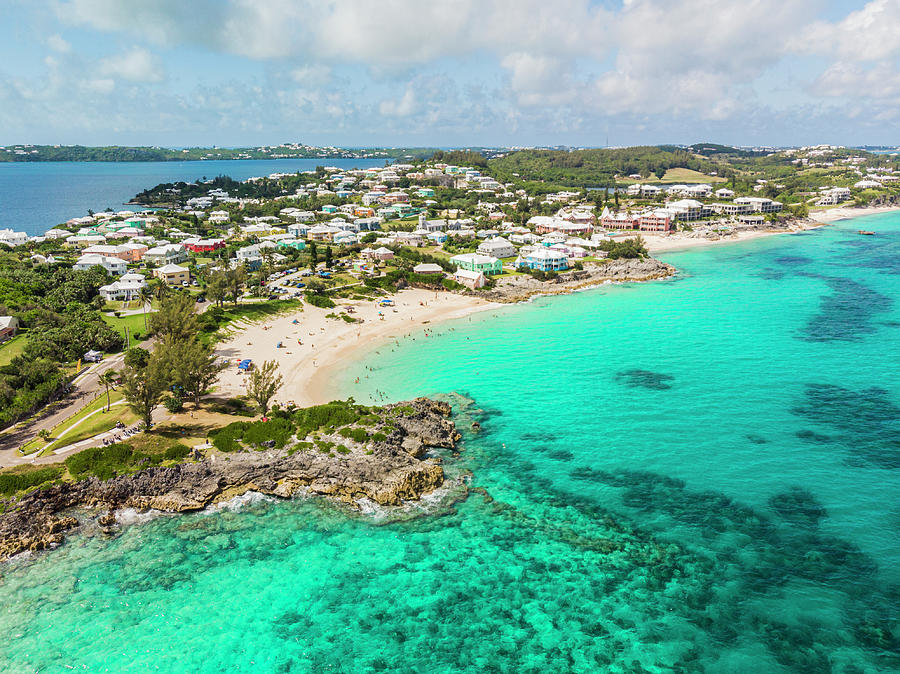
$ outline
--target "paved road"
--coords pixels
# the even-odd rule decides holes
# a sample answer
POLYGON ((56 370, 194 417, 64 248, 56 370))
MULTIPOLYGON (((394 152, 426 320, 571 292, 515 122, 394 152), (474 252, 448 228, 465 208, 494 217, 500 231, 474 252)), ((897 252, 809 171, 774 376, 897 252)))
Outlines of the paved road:
MULTIPOLYGON (((74 380, 72 392, 40 411, 36 419, 17 425, 0 435, 0 467, 32 462, 31 458, 18 455, 16 449, 35 437, 44 429, 50 430, 79 411, 96 397, 102 387, 99 381, 99 375, 110 369, 122 370, 123 366, 124 353, 108 357, 99 363, 93 365, 85 372, 74 380)), ((150 339, 140 345, 145 348, 149 345, 150 339)))

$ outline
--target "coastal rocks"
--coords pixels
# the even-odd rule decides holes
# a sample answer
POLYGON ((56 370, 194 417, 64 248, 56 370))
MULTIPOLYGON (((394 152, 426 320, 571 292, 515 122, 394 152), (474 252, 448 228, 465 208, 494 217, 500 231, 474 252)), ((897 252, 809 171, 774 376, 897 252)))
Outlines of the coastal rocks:
MULTIPOLYGON (((20 552, 50 548, 63 542, 63 532, 79 524, 75 518, 56 514, 73 507, 97 507, 112 511, 124 508, 178 512, 198 510, 210 504, 228 500, 251 491, 286 498, 301 490, 338 499, 351 505, 360 499, 369 499, 380 505, 399 505, 404 501, 415 500, 442 485, 444 472, 439 459, 420 459, 428 447, 454 448, 460 436, 449 417, 450 405, 420 397, 413 401, 384 407, 389 412, 395 412, 396 429, 383 441, 365 443, 349 454, 332 455, 309 449, 291 452, 291 448, 213 455, 199 462, 152 468, 103 481, 93 478, 74 483, 64 483, 31 492, 9 506, 0 517, 0 561, 20 552)), ((101 528, 112 526, 107 515, 101 518, 101 528)))
POLYGON ((641 282, 669 277, 676 273, 675 267, 653 258, 629 259, 622 258, 598 264, 586 263, 583 270, 575 270, 561 273, 552 280, 540 281, 530 276, 524 275, 516 276, 505 279, 494 288, 486 292, 479 292, 478 296, 493 301, 504 303, 513 303, 527 300, 538 295, 566 294, 576 290, 591 287, 607 282, 641 282))

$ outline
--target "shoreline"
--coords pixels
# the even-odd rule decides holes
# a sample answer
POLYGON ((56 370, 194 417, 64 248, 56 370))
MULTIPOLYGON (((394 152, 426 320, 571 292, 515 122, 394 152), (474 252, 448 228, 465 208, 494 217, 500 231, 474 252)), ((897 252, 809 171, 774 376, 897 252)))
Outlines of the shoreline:
POLYGON ((816 211, 810 212, 809 218, 823 224, 828 224, 840 221, 850 220, 855 218, 900 211, 900 207, 896 206, 877 206, 873 207, 838 207, 833 209, 816 211))
POLYGON ((720 245, 741 243, 778 235, 791 234, 816 229, 828 223, 809 220, 811 221, 795 222, 786 228, 738 230, 726 235, 716 235, 714 239, 702 236, 697 233, 676 233, 662 236, 654 233, 641 232, 641 236, 648 250, 651 254, 681 251, 720 245))
MULTIPOLYGON (((498 308, 501 304, 466 295, 420 289, 403 289, 393 296, 395 307, 378 307, 375 300, 343 300, 333 309, 322 309, 306 304, 300 309, 257 324, 248 325, 217 346, 216 355, 228 359, 233 365, 238 358, 250 358, 257 364, 274 359, 279 365, 285 383, 274 398, 280 403, 293 403, 302 407, 324 404, 333 400, 337 392, 334 374, 337 368, 351 360, 360 352, 367 353, 378 345, 439 321, 462 318, 481 311, 498 308), (328 314, 349 316, 364 322, 347 322, 341 318, 328 318, 328 314)), ((243 395, 245 391, 243 375, 232 365, 223 371, 215 392, 217 396, 243 395)))

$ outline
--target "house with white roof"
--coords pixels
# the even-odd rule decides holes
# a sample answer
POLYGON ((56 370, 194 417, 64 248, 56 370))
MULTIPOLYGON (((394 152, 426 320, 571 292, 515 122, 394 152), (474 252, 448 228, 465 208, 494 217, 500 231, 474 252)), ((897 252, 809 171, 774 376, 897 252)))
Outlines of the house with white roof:
POLYGON ((116 281, 110 284, 99 287, 99 293, 106 301, 130 301, 138 298, 141 289, 147 287, 147 283, 145 277, 140 274, 129 273, 124 275, 116 281))
POLYGON ((560 271, 568 269, 568 256, 564 253, 560 251, 545 247, 540 247, 516 259, 516 267, 527 267, 533 270, 538 270, 546 272, 553 271, 560 271))
POLYGON ((508 258, 516 255, 516 250, 510 241, 502 237, 496 237, 484 241, 477 247, 477 252, 485 256, 492 256, 498 258, 508 258))
POLYGON ((126 273, 127 269, 127 262, 118 258, 95 254, 88 254, 80 256, 73 266, 74 270, 87 270, 95 266, 101 266, 112 275, 119 276, 126 273))
POLYGON ((476 253, 465 253, 451 257, 450 262, 460 268, 489 275, 502 273, 502 264, 500 260, 493 256, 476 253))
POLYGON ((173 286, 178 285, 182 285, 186 282, 190 282, 190 272, 188 268, 173 264, 167 264, 153 271, 155 277, 161 279, 165 284, 173 286))
POLYGON ((188 253, 183 245, 170 243, 153 247, 149 249, 144 253, 143 260, 149 263, 160 264, 176 264, 188 260, 188 253))

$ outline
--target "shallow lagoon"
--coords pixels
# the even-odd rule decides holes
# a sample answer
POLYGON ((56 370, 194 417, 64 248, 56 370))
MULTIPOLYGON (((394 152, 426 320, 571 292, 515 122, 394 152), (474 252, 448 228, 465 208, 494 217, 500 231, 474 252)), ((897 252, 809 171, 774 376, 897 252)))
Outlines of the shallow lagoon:
POLYGON ((0 654, 10 671, 55 670, 67 665, 92 671, 461 671, 540 672, 599 671, 889 671, 898 669, 900 426, 900 315, 897 305, 900 218, 889 214, 864 221, 876 237, 857 237, 862 220, 811 233, 666 256, 683 271, 675 279, 637 286, 613 286, 488 312, 377 348, 344 374, 345 388, 359 400, 459 392, 474 401, 462 411, 484 427, 467 435, 460 457, 446 456, 451 473, 470 471, 478 492, 441 515, 398 521, 354 514, 320 500, 254 501, 239 509, 156 519, 126 528, 115 540, 79 535, 59 550, 10 565, 3 574, 0 654))

